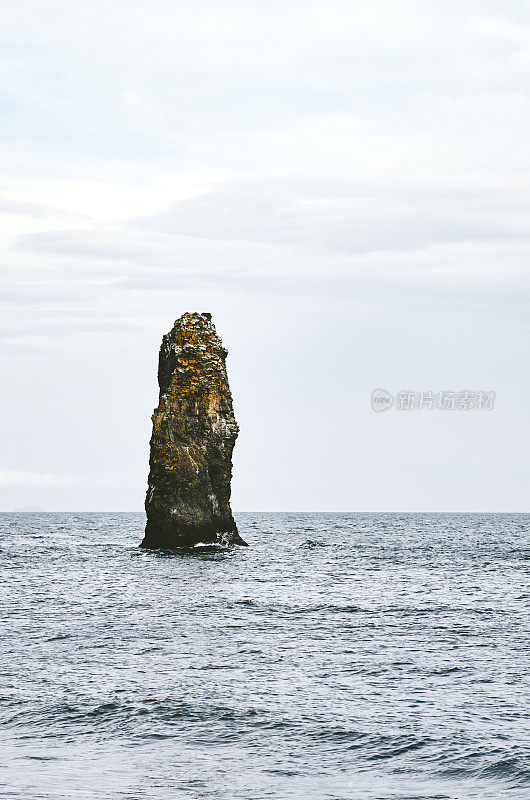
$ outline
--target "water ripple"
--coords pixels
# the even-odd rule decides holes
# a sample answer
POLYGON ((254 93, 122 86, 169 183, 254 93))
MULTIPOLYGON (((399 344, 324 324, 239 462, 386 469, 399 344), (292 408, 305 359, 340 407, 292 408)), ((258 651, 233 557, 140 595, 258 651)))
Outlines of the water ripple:
POLYGON ((0 518, 0 548, 5 572, 0 587, 4 612, 0 666, 4 758, 0 776, 0 798, 172 800, 177 797, 215 800, 475 800, 523 799, 530 786, 526 676, 530 660, 528 610, 528 515, 354 514, 244 514, 237 519, 249 549, 199 548, 178 552, 141 550, 143 514, 3 514, 0 518))

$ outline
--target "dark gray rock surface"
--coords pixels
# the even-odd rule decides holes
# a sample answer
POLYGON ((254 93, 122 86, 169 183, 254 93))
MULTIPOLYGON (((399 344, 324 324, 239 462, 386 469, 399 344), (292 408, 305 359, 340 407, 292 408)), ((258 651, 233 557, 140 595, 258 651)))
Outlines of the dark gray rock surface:
POLYGON ((152 416, 153 426, 150 448, 150 468, 146 500, 147 524, 142 546, 169 548, 193 545, 199 543, 246 544, 239 535, 230 507, 232 452, 239 430, 235 419, 225 364, 227 354, 208 313, 186 313, 176 321, 172 330, 163 337, 159 358, 158 377, 160 392, 159 404, 152 416))

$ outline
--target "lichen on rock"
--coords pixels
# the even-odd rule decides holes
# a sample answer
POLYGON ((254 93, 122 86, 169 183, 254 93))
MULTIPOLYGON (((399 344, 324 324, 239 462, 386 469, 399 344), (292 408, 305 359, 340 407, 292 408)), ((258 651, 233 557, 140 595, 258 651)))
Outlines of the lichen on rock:
POLYGON ((176 321, 172 330, 163 337, 159 355, 158 378, 160 389, 159 403, 152 416, 153 426, 150 447, 150 468, 145 506, 148 520, 142 547, 172 547, 191 546, 198 543, 246 544, 239 535, 230 507, 232 452, 239 430, 235 419, 225 364, 227 352, 217 334, 209 313, 186 313, 176 321))

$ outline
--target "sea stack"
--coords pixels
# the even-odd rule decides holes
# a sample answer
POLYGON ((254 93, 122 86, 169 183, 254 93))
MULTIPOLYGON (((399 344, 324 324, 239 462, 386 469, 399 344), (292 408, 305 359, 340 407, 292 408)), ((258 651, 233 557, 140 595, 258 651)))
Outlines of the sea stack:
POLYGON ((232 453, 239 429, 235 419, 225 364, 227 352, 217 334, 209 313, 186 313, 176 321, 171 331, 163 337, 159 355, 158 376, 160 391, 159 403, 152 416, 153 427, 150 445, 150 468, 145 506, 148 520, 141 547, 156 548, 190 547, 198 543, 246 544, 240 537, 230 508, 232 453))

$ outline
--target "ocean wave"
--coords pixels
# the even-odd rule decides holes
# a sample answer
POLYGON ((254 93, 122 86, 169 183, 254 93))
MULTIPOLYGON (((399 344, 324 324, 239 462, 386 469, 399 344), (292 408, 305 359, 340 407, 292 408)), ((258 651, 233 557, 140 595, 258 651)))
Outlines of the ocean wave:
POLYGON ((465 797, 468 786, 479 800, 526 796, 529 754, 524 744, 524 669, 530 658, 526 605, 525 517, 454 515, 244 515, 241 530, 251 527, 253 546, 243 554, 197 547, 192 551, 147 553, 138 547, 144 523, 142 515, 39 515, 29 521, 23 514, 0 527, 1 545, 8 555, 0 590, 5 624, 0 658, 3 734, 15 753, 10 775, 28 777, 22 797, 59 797, 56 787, 39 783, 47 773, 51 781, 71 766, 69 796, 83 796, 82 776, 92 768, 93 798, 201 796, 194 781, 200 774, 203 797, 260 800, 264 797, 358 798, 465 797), (121 795, 107 788, 130 768, 121 795))

